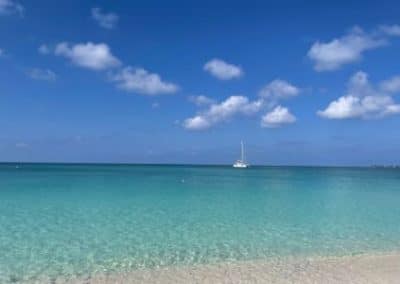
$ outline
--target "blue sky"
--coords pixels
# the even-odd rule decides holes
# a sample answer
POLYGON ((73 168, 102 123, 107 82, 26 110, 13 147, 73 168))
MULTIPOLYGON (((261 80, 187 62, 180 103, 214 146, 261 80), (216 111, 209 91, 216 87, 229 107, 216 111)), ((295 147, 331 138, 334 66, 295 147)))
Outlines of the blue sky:
POLYGON ((249 163, 256 164, 361 165, 399 163, 400 124, 400 22, 398 14, 400 4, 396 1, 335 1, 329 5, 320 1, 228 1, 74 1, 28 1, 0 0, 0 129, 0 161, 175 163, 232 163, 238 156, 240 139, 245 141, 249 163))

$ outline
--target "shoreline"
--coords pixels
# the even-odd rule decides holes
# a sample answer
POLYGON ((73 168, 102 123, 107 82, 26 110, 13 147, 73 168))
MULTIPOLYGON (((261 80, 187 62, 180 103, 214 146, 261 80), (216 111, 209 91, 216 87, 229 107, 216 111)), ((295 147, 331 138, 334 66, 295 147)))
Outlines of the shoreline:
POLYGON ((148 269, 140 269, 127 272, 104 274, 97 274, 92 276, 72 278, 42 279, 24 283, 80 284, 137 283, 163 284, 196 283, 275 283, 279 284, 290 283, 368 283, 391 284, 399 283, 400 275, 400 253, 396 252, 392 254, 382 254, 335 257, 321 257, 272 260, 263 260, 188 266, 178 266, 148 269))

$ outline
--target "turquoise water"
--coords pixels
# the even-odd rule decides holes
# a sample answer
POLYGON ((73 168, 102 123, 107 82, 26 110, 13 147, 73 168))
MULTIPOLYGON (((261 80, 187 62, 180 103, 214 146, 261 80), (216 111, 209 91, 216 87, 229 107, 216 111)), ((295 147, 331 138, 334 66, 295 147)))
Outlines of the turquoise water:
POLYGON ((39 278, 44 275, 52 277, 94 274, 98 272, 119 272, 138 268, 274 258, 284 258, 288 256, 321 256, 398 251, 400 247, 400 169, 281 167, 255 167, 244 170, 213 166, 76 165, 26 164, 2 164, 0 168, 0 283, 39 278))

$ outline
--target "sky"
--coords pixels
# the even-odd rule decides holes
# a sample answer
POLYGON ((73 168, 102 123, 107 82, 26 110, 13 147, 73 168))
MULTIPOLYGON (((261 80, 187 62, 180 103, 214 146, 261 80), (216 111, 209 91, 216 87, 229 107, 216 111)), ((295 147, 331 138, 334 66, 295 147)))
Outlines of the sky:
POLYGON ((343 165, 400 164, 400 22, 398 1, 332 1, 328 4, 321 1, 167 1, 54 1, 0 0, 0 161, 35 162, 181 163, 198 164, 230 164, 239 157, 240 141, 244 140, 247 160, 251 164, 280 165, 343 165))

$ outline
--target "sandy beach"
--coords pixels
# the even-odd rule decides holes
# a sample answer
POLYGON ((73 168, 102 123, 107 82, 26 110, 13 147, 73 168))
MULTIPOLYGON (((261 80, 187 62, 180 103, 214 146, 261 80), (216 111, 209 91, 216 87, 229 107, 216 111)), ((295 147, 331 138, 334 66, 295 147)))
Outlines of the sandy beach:
POLYGON ((32 283, 66 283, 73 284, 140 283, 225 283, 327 283, 375 283, 379 284, 390 283, 399 283, 400 275, 400 254, 392 254, 388 255, 366 255, 342 257, 295 259, 276 261, 266 261, 230 263, 223 263, 212 265, 201 265, 190 267, 172 267, 132 271, 128 273, 114 274, 98 274, 91 277, 67 279, 46 279, 37 280, 32 283))

